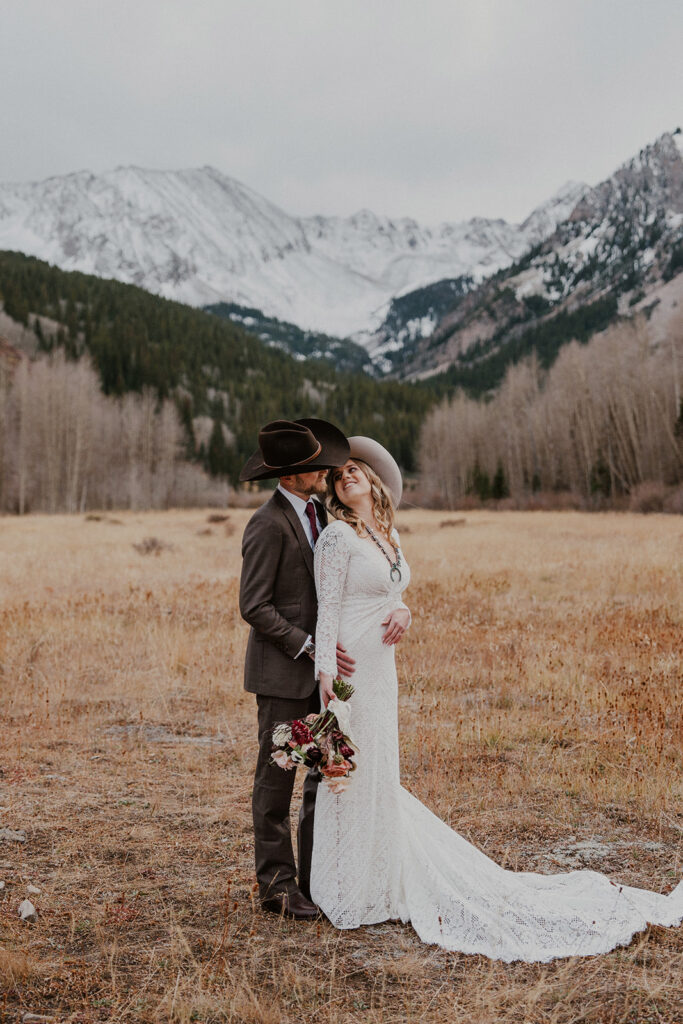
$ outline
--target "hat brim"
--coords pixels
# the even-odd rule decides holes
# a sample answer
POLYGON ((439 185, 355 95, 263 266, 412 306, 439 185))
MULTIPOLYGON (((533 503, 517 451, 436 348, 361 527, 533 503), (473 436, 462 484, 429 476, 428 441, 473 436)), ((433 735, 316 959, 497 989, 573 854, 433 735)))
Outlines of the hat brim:
POLYGON ((391 494, 395 507, 398 508, 402 497, 403 483, 399 467, 392 455, 378 442, 371 438, 362 436, 353 436, 348 438, 350 453, 349 458, 357 458, 367 463, 380 478, 391 494))
POLYGON ((240 482, 274 479, 285 476, 325 469, 344 464, 348 459, 350 450, 348 441, 342 431, 329 422, 314 418, 304 418, 292 421, 308 428, 321 445, 321 451, 315 458, 306 463, 273 469, 265 465, 261 451, 256 451, 247 461, 240 474, 240 482))

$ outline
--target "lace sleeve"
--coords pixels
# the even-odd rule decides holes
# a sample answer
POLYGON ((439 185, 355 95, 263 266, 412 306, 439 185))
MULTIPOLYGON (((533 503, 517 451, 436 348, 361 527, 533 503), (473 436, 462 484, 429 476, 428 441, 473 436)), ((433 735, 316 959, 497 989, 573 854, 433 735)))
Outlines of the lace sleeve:
POLYGON ((335 677, 337 673, 336 650, 341 603, 350 555, 350 548, 343 528, 333 524, 323 531, 316 545, 314 558, 315 578, 318 603, 318 613, 315 638, 316 649, 315 660, 315 675, 317 680, 321 671, 335 677))

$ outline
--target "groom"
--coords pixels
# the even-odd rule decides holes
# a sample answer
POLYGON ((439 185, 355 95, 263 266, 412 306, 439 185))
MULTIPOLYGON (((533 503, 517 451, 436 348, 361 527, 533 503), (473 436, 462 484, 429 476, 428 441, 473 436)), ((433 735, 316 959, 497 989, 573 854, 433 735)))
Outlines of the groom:
MULTIPOLYGON (((259 750, 252 797, 256 872, 261 903, 266 910, 300 919, 313 919, 319 911, 309 898, 314 806, 318 779, 311 773, 305 778, 297 839, 299 866, 297 885, 289 816, 296 771, 287 771, 270 764, 272 727, 277 723, 302 718, 321 709, 313 664, 317 604, 313 570, 313 548, 327 521, 326 510, 313 496, 324 493, 326 469, 347 462, 350 447, 344 435, 330 423, 312 418, 294 421, 280 420, 266 424, 259 433, 259 450, 248 460, 239 478, 244 481, 278 478, 279 483, 271 498, 254 513, 245 530, 242 543, 243 562, 240 585, 240 612, 251 627, 246 654, 244 688, 257 698, 259 750)), ((338 645, 338 671, 347 677, 353 672, 353 662, 338 645)))

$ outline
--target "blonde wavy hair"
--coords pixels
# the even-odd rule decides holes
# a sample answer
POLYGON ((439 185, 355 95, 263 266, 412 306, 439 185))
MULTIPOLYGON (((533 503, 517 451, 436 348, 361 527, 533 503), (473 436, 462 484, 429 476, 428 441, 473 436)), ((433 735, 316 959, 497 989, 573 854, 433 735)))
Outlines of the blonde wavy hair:
MULTIPOLYGON (((359 467, 370 483, 374 518, 380 530, 387 538, 391 537, 395 519, 395 508, 391 495, 381 479, 367 463, 358 458, 351 458, 350 461, 359 467)), ((335 469, 331 469, 327 476, 327 507, 334 517, 350 524, 359 536, 364 532, 361 517, 337 498, 334 483, 334 477, 335 469)))

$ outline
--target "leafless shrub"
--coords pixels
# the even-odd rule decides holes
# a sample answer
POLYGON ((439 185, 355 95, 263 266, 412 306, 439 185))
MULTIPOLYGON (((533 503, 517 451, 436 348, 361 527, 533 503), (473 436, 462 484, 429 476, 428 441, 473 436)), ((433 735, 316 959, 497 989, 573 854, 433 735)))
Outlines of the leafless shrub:
POLYGON ((225 513, 211 513, 207 518, 207 522, 211 524, 223 523, 230 519, 229 514, 225 513))
POLYGON ((273 495, 271 490, 256 489, 252 490, 236 490, 231 497, 230 505, 234 508, 243 509, 254 509, 259 507, 273 495))
POLYGON ((577 510, 585 508, 585 501, 579 494, 564 490, 556 491, 540 491, 527 496, 521 503, 520 507, 525 510, 532 511, 555 511, 572 509, 577 510))
POLYGON ((168 498, 168 507, 174 508, 219 507, 225 507, 231 499, 232 490, 226 482, 209 476, 198 465, 184 462, 176 463, 171 487, 168 498))
POLYGON ((464 494, 455 500, 452 505, 441 504, 436 507, 447 508, 445 507, 452 508, 456 510, 469 511, 482 508, 484 503, 475 495, 464 494))
POLYGON ((655 481, 645 481, 632 489, 629 500, 629 510, 644 513, 663 512, 668 490, 662 483, 655 481))
POLYGON ((144 538, 141 542, 133 543, 134 549, 143 555, 153 554, 157 556, 164 551, 172 551, 174 546, 153 536, 144 538))
POLYGON ((671 490, 665 500, 664 507, 664 511, 668 513, 683 514, 683 485, 671 490))
POLYGON ((440 528, 444 528, 462 526, 466 523, 466 518, 459 518, 457 519, 452 519, 442 520, 439 524, 440 528))

